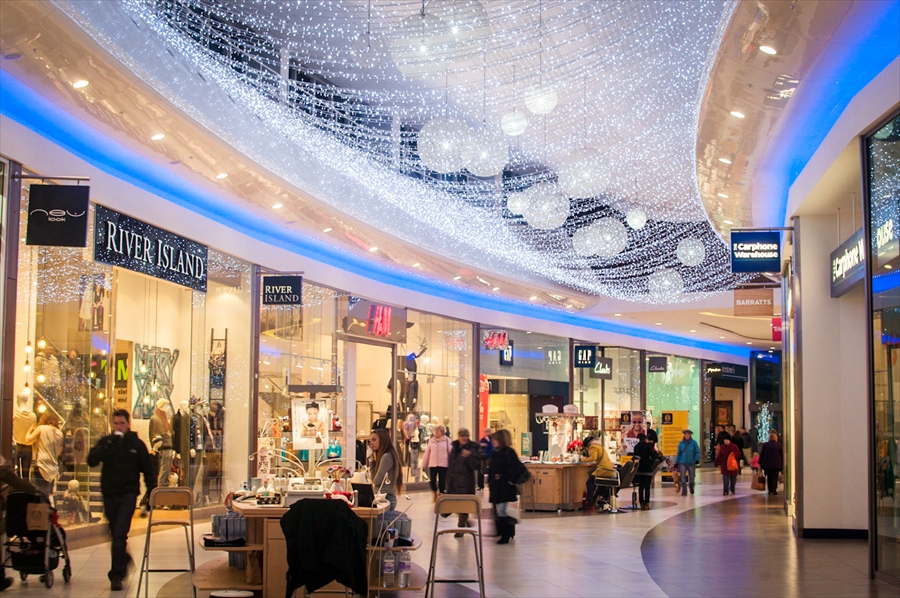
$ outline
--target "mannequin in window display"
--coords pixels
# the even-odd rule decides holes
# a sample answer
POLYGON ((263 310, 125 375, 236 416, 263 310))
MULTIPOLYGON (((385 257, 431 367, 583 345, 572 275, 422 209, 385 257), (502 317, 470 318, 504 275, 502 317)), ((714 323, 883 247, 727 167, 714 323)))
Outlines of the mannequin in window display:
POLYGON ((61 365, 55 351, 48 343, 44 348, 38 350, 35 356, 35 388, 50 404, 56 404, 58 400, 62 395, 61 387, 62 383, 61 365))
POLYGON ((172 420, 173 440, 173 447, 175 454, 175 458, 179 460, 180 474, 181 482, 187 485, 188 483, 191 446, 190 438, 191 434, 191 424, 192 416, 189 407, 189 401, 181 401, 179 405, 179 409, 174 415, 172 420))
POLYGON ((426 423, 426 429, 427 437, 426 441, 432 437, 434 433, 435 426, 439 424, 439 420, 436 415, 430 418, 426 415, 423 419, 426 423))
POLYGON ((404 440, 408 447, 408 463, 413 481, 419 481, 419 469, 418 456, 420 448, 419 424, 418 419, 415 414, 409 414, 403 425, 404 440))
POLYGON ((158 487, 169 487, 169 476, 174 452, 173 447, 173 432, 172 425, 169 415, 169 400, 160 398, 156 403, 156 408, 149 424, 149 434, 151 441, 151 447, 155 452, 158 458, 159 466, 157 480, 158 487))
POLYGON ((80 399, 84 398, 87 384, 87 380, 84 370, 84 362, 82 358, 75 349, 70 349, 65 357, 61 361, 61 367, 63 379, 63 386, 66 398, 69 403, 73 403, 80 399))
POLYGON ((17 395, 16 408, 13 415, 13 434, 16 452, 16 464, 19 476, 24 479, 30 480, 32 459, 33 454, 32 443, 26 442, 27 434, 36 423, 36 416, 29 404, 30 393, 24 392, 17 395))
POLYGON ((423 355, 427 350, 426 344, 422 342, 418 353, 411 353, 406 356, 406 369, 400 390, 400 404, 402 409, 406 411, 415 411, 417 405, 418 399, 417 363, 417 359, 423 355))

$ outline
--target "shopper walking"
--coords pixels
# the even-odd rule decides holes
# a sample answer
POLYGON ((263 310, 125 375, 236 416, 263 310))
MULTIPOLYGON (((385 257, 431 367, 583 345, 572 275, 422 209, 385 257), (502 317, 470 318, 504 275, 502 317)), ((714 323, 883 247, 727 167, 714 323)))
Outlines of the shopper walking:
POLYGON ((56 414, 47 409, 42 415, 37 425, 28 432, 25 439, 27 444, 32 444, 34 460, 33 464, 35 468, 34 484, 39 491, 48 496, 52 505, 54 504, 53 495, 59 475, 59 456, 62 450, 64 436, 60 430, 60 422, 56 414))
POLYGON ((375 429, 370 436, 370 444, 373 454, 372 460, 370 461, 369 470, 376 493, 384 493, 392 511, 397 508, 397 494, 402 488, 402 479, 401 460, 391 439, 387 429, 375 429))
POLYGON ((102 464, 101 481, 101 493, 103 497, 104 513, 108 521, 110 534, 112 538, 111 555, 111 567, 108 573, 111 591, 120 591, 129 566, 133 562, 127 551, 127 539, 140 490, 140 475, 143 474, 145 484, 149 491, 156 487, 157 481, 146 445, 130 427, 130 412, 124 409, 116 409, 112 417, 112 434, 102 437, 91 450, 87 459, 88 465, 92 467, 102 464))
MULTIPOLYGON (((479 444, 471 440, 469 431, 463 427, 457 431, 458 440, 453 442, 449 458, 447 476, 447 494, 475 494, 476 485, 482 469, 479 444)), ((468 527, 468 514, 459 514, 458 527, 468 527)), ((462 534, 456 534, 456 537, 462 537, 462 534)))
POLYGON ((720 447, 714 463, 714 465, 719 466, 723 481, 723 495, 735 494, 737 476, 739 471, 739 461, 741 454, 737 446, 732 443, 730 435, 723 438, 723 443, 720 447))
POLYGON ((608 499, 610 490, 609 486, 599 486, 599 493, 596 483, 597 478, 609 479, 616 477, 616 471, 608 454, 604 447, 600 437, 588 437, 583 443, 583 447, 587 454, 585 462, 595 464, 589 475, 586 485, 587 497, 586 510, 593 510, 600 493, 604 493, 604 498, 608 499))
POLYGON ((778 440, 777 432, 771 431, 769 434, 769 440, 760 447, 759 462, 759 466, 765 473, 769 495, 777 495, 777 488, 779 476, 784 466, 784 459, 783 448, 781 444, 778 440))
POLYGON ((752 453, 754 452, 752 439, 746 428, 742 427, 739 430, 739 434, 742 439, 742 449, 744 456, 744 463, 748 465, 752 458, 752 453))
POLYGON ((449 455, 452 447, 450 440, 445 434, 445 428, 441 425, 436 425, 433 431, 433 435, 428 441, 422 461, 423 467, 428 467, 429 484, 433 494, 433 498, 436 502, 439 493, 444 493, 446 489, 446 475, 449 462, 449 455))
POLYGON ((744 448, 743 439, 741 435, 736 432, 732 436, 731 441, 737 448, 739 452, 738 465, 739 467, 738 472, 739 476, 745 463, 744 448))
POLYGON ((682 496, 687 496, 688 488, 693 496, 695 490, 696 465, 700 459, 700 449, 698 444, 692 437, 693 432, 689 429, 683 430, 683 439, 679 442, 675 462, 679 470, 681 481, 682 496))
POLYGON ((527 478, 528 473, 512 446, 511 437, 508 430, 502 429, 495 432, 492 436, 493 448, 490 466, 491 477, 489 483, 490 501, 494 506, 497 531, 500 536, 498 544, 508 544, 511 539, 515 537, 516 518, 510 506, 518 500, 517 482, 527 478))
POLYGON ((633 456, 640 459, 637 466, 637 472, 634 478, 638 480, 639 490, 639 501, 641 506, 641 510, 651 510, 649 505, 652 480, 652 474, 657 464, 660 455, 648 440, 646 435, 642 433, 638 435, 638 442, 633 451, 633 456))
MULTIPOLYGON (((34 494, 37 490, 30 482, 17 476, 13 465, 0 454, 0 484, 14 488, 16 490, 30 494, 34 494)), ((3 565, 5 560, 5 554, 3 554, 3 546, 0 542, 0 591, 6 590, 14 582, 13 578, 5 576, 5 569, 3 565)), ((6 493, 5 491, 0 494, 0 537, 5 533, 5 516, 6 512, 5 497, 6 493)))
POLYGON ((483 436, 479 442, 481 446, 482 472, 482 476, 479 480, 478 489, 483 491, 485 483, 484 478, 489 478, 489 462, 492 455, 493 445, 491 438, 492 429, 488 427, 489 428, 485 428, 483 436))

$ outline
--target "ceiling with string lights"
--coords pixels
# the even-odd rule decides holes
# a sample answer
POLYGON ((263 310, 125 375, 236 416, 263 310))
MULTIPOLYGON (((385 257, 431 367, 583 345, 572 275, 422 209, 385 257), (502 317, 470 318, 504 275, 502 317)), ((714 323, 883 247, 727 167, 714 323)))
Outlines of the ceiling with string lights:
POLYGON ((431 0, 344 0, 290 3, 266 0, 127 0, 115 3, 57 2, 90 36, 175 105, 240 152, 319 201, 393 237, 459 263, 505 276, 545 282, 584 294, 653 303, 686 302, 731 288, 739 281, 729 270, 725 245, 708 220, 696 182, 695 150, 701 97, 735 2, 619 2, 431 0))

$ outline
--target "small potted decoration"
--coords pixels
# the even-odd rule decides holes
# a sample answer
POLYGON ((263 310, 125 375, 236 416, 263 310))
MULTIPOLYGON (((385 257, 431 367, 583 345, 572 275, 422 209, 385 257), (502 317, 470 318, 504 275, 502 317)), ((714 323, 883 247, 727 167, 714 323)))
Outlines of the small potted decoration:
POLYGON ((569 462, 576 463, 581 462, 581 456, 583 448, 583 441, 576 439, 570 442, 567 446, 567 450, 569 458, 569 462))
POLYGON ((332 482, 330 491, 335 493, 338 492, 344 492, 344 488, 342 482, 342 480, 350 478, 351 472, 343 466, 337 465, 333 465, 326 470, 326 474, 332 479, 332 482))

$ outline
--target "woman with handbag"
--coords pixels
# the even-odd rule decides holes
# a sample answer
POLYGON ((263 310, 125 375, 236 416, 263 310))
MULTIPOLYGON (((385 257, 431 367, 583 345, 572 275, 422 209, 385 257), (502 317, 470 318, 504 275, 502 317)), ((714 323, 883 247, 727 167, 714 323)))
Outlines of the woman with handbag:
POLYGON ((518 501, 518 493, 517 484, 525 483, 530 475, 513 448, 509 431, 502 428, 491 435, 493 448, 490 464, 490 502, 494 505, 497 531, 500 536, 499 544, 508 544, 510 540, 515 537, 515 528, 517 517, 517 511, 512 505, 518 501))
POLYGON ((777 489, 779 476, 784 466, 784 457, 782 445, 778 441, 778 436, 776 431, 770 431, 769 436, 769 440, 760 447, 759 466, 765 473, 769 495, 777 495, 777 489))
POLYGON ((738 447, 731 442, 731 437, 726 435, 723 439, 724 440, 715 459, 714 465, 719 466, 723 481, 723 495, 735 494, 737 477, 739 470, 739 460, 741 457, 741 453, 738 447))

